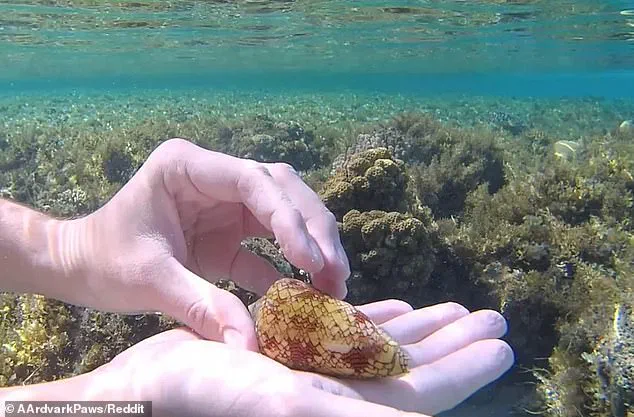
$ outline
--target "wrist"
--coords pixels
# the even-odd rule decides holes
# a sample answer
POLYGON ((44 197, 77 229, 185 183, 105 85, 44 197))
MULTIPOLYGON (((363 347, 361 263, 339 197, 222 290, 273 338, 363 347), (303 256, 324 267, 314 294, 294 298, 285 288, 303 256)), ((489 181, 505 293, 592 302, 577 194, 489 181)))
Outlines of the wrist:
POLYGON ((5 200, 0 200, 0 290, 24 293, 35 293, 77 304, 79 283, 83 274, 85 257, 84 252, 83 219, 71 220, 56 219, 20 204, 5 200))

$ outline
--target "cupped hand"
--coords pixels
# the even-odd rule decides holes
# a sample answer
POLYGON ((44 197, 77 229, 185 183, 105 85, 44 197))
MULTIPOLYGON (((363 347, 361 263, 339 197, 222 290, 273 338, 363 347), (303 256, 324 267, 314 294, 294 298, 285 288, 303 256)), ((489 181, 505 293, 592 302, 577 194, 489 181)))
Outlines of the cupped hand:
POLYGON ((340 241, 334 216, 288 164, 265 164, 203 149, 185 140, 173 139, 160 144, 136 174, 106 205, 77 223, 86 237, 82 243, 85 281, 76 286, 77 296, 68 301, 107 311, 126 312, 161 311, 179 320, 206 338, 220 340, 252 350, 257 349, 252 320, 243 304, 233 295, 210 284, 221 278, 230 278, 246 288, 261 294, 280 276, 270 264, 241 246, 241 241, 247 237, 275 237, 287 259, 296 266, 310 272, 316 287, 338 298, 344 298, 347 291, 345 281, 350 272, 347 258, 340 241))
POLYGON ((513 352, 507 344, 499 339, 506 331, 506 322, 497 312, 486 310, 470 313, 460 305, 447 303, 412 311, 410 306, 400 301, 388 300, 359 307, 375 322, 381 325, 402 345, 410 357, 410 372, 397 378, 362 380, 339 379, 307 372, 294 371, 258 353, 232 347, 215 341, 205 340, 185 329, 172 330, 147 339, 125 351, 108 364, 93 371, 98 377, 92 377, 93 384, 112 382, 138 400, 152 400, 155 416, 221 416, 225 417, 258 416, 364 417, 415 416, 437 413, 454 407, 480 388, 501 376, 513 364, 513 352))

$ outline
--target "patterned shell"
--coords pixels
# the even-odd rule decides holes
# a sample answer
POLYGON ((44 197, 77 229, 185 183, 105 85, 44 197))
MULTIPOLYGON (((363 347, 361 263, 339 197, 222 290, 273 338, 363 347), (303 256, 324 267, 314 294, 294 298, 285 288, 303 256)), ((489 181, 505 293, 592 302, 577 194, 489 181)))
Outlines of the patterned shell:
POLYGON ((407 372, 407 356, 396 341, 382 329, 377 326, 363 313, 348 303, 336 299, 299 280, 284 278, 275 282, 263 297, 249 307, 256 324, 256 332, 261 353, 293 369, 316 372, 328 375, 352 378, 373 378, 399 375, 407 372))

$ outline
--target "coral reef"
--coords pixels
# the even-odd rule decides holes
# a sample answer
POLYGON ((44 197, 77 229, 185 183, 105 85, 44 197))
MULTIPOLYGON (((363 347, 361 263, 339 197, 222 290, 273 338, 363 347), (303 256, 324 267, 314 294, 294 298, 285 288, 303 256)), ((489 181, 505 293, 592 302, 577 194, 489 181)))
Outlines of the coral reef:
MULTIPOLYGON (((58 216, 77 217, 99 207, 130 178, 159 141, 175 136, 186 137, 207 148, 266 161, 282 160, 295 166, 335 214, 352 269, 349 301, 359 303, 397 296, 417 306, 453 300, 472 308, 499 308, 511 324, 507 338, 516 352, 519 366, 534 371, 513 377, 533 380, 540 402, 532 409, 548 416, 628 417, 632 415, 632 306, 634 279, 634 187, 631 132, 618 128, 623 118, 608 123, 613 129, 582 134, 552 134, 553 128, 537 122, 554 113, 543 108, 524 122, 498 114, 492 130, 464 127, 469 124, 455 116, 462 128, 440 120, 439 113, 402 113, 385 124, 346 126, 347 136, 329 127, 327 119, 311 124, 252 114, 238 121, 190 113, 176 117, 147 116, 117 128, 114 120, 89 121, 79 126, 18 123, 19 129, 0 129, 0 193, 58 216), (561 153, 565 140, 574 140, 574 152, 561 153)), ((7 295, 0 297, 0 386, 57 379, 95 368, 138 340, 176 324, 161 315, 123 316, 82 309, 38 297, 7 295)), ((269 239, 249 239, 243 246, 268 259, 284 276, 302 273, 286 262, 269 239)), ((238 295, 247 304, 256 296, 226 280, 217 284, 238 295)), ((569 111, 565 115, 588 130, 595 123, 569 111)), ((493 116, 487 110, 480 113, 485 119, 493 116)))
POLYGON ((0 386, 33 383, 61 378, 66 374, 72 366, 72 357, 68 357, 67 350, 69 342, 69 331, 73 324, 73 318, 69 308, 61 303, 47 300, 40 296, 33 296, 29 295, 14 297, 7 295, 2 295, 0 307, 1 320, 0 329, 0 339, 3 343, 0 347, 0 386))
POLYGON ((337 169, 342 168, 351 157, 372 148, 387 148, 394 157, 405 162, 413 182, 412 187, 417 188, 417 195, 423 205, 428 206, 437 217, 445 217, 461 214, 467 193, 484 183, 488 183, 491 194, 495 192, 504 184, 503 154, 491 132, 482 130, 474 131, 447 126, 436 120, 429 114, 404 113, 395 117, 389 125, 377 128, 371 133, 360 134, 353 145, 333 162, 334 176, 337 169))
POLYGON ((632 216, 634 183, 632 177, 631 145, 607 136, 592 143, 574 161, 545 153, 537 169, 520 173, 512 167, 507 168, 507 184, 492 196, 482 186, 468 195, 463 222, 445 236, 476 279, 487 284, 497 300, 497 306, 511 323, 508 339, 516 351, 519 365, 536 368, 537 390, 543 406, 540 412, 550 416, 586 415, 599 416, 627 415, 626 410, 631 409, 630 392, 623 388, 628 366, 618 353, 624 349, 606 329, 612 329, 613 304, 621 305, 632 299, 634 250, 631 220, 632 216), (541 358, 549 358, 545 366, 541 358))

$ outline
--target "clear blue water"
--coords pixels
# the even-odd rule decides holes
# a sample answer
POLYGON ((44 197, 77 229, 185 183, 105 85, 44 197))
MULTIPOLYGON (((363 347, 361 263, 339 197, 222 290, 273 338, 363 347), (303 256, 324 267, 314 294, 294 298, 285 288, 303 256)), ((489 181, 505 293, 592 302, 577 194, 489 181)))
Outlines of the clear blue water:
POLYGON ((0 88, 2 92, 63 88, 170 88, 207 86, 218 89, 295 89, 329 91, 348 89, 389 92, 490 94, 499 95, 634 97, 634 0, 531 1, 527 0, 451 1, 417 0, 370 1, 305 0, 287 1, 242 0, 238 1, 117 1, 72 0, 4 1, 0 1, 0 88))

